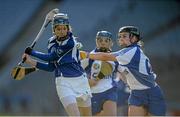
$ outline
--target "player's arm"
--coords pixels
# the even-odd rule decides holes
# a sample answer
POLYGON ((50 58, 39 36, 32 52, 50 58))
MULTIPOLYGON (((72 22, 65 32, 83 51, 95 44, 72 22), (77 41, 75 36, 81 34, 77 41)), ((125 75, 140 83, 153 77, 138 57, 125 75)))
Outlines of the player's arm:
POLYGON ((53 52, 49 53, 44 53, 37 51, 36 51, 29 47, 26 48, 25 53, 35 57, 42 60, 47 61, 54 61, 60 59, 58 58, 64 55, 62 54, 64 54, 70 50, 74 47, 74 43, 72 39, 71 39, 69 40, 68 40, 66 44, 62 45, 57 49, 56 48, 53 52))
POLYGON ((33 50, 31 54, 29 54, 39 59, 46 61, 53 61, 58 59, 59 58, 57 54, 55 52, 49 53, 44 53, 33 50))
POLYGON ((109 61, 117 61, 116 56, 114 54, 110 53, 99 52, 93 53, 89 53, 84 51, 80 51, 80 58, 83 59, 88 58, 94 60, 109 61))
MULTIPOLYGON (((117 61, 116 56, 112 55, 114 54, 108 53, 98 52, 96 53, 91 53, 89 54, 89 58, 95 60, 109 61, 117 61)), ((88 55, 87 54, 87 56, 88 56, 88 55)))
POLYGON ((45 63, 37 62, 36 67, 37 68, 42 70, 51 72, 55 70, 55 65, 52 63, 45 63))
POLYGON ((52 63, 42 63, 37 61, 33 59, 27 54, 23 54, 22 58, 26 57, 24 58, 26 58, 26 62, 25 60, 26 63, 35 67, 39 69, 51 72, 54 71, 55 67, 56 66, 52 63))
POLYGON ((46 61, 53 61, 58 59, 58 56, 55 51, 54 51, 50 53, 44 53, 37 51, 33 50, 31 47, 27 47, 25 50, 25 53, 29 55, 33 56, 39 59, 46 61))

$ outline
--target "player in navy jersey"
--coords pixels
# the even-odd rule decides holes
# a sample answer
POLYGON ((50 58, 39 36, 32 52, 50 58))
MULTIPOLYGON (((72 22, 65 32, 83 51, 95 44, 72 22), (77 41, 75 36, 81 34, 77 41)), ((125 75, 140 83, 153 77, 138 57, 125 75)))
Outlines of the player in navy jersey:
MULTIPOLYGON (((88 73, 89 82, 90 84, 93 97, 91 98, 92 106, 92 115, 105 116, 117 116, 117 100, 118 96, 117 94, 117 90, 116 86, 114 86, 115 83, 114 78, 115 80, 118 64, 117 62, 109 61, 107 61, 107 65, 111 65, 111 69, 108 69, 112 72, 110 74, 99 79, 98 75, 100 74, 102 69, 107 69, 107 67, 102 65, 104 64, 104 62, 96 60, 88 59, 89 58, 85 59, 84 58, 81 62, 84 69, 85 68, 87 75, 88 73)), ((109 53, 111 52, 111 48, 113 44, 112 38, 112 34, 110 32, 106 31, 98 31, 96 37, 96 48, 90 53, 103 52, 109 53)))
POLYGON ((52 26, 53 36, 49 39, 48 44, 48 53, 43 53, 33 50, 29 47, 26 48, 25 53, 22 57, 22 58, 26 57, 26 63, 27 63, 41 70, 50 71, 50 72, 55 71, 56 85, 57 93, 66 111, 69 116, 78 116, 82 115, 86 116, 91 115, 91 93, 86 74, 80 64, 79 55, 79 51, 77 47, 77 43, 75 37, 73 36, 69 22, 68 16, 67 15, 62 13, 59 13, 54 16, 52 23, 52 26), (44 63, 33 59, 28 55, 30 55, 46 62, 44 63))
POLYGON ((103 52, 95 53, 85 53, 86 56, 91 59, 95 60, 114 61, 118 61, 120 65, 119 65, 118 69, 125 77, 129 86, 131 91, 130 94, 128 101, 129 105, 128 114, 130 116, 146 116, 144 115, 164 116, 166 112, 166 106, 165 101, 162 90, 156 82, 156 75, 152 70, 152 69, 149 58, 145 55, 138 44, 138 40, 139 42, 141 40, 140 33, 138 28, 133 26, 124 26, 119 29, 118 36, 118 41, 120 45, 120 46, 125 47, 124 48, 116 52, 110 53, 101 53, 103 52))

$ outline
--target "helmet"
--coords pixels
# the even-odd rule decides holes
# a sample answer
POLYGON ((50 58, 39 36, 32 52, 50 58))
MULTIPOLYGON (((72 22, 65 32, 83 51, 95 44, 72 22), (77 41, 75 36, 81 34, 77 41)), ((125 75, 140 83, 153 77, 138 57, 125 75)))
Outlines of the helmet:
POLYGON ((55 14, 52 21, 52 25, 53 27, 57 25, 69 25, 69 19, 67 15, 68 14, 61 13, 57 13, 59 14, 55 14))
POLYGON ((134 26, 123 26, 125 27, 121 27, 119 30, 119 33, 125 32, 129 32, 131 34, 136 35, 140 40, 140 32, 138 28, 134 26))
POLYGON ((110 39, 111 41, 112 39, 112 34, 110 32, 106 31, 99 31, 98 33, 97 31, 96 39, 98 39, 100 37, 105 37, 110 39))
POLYGON ((102 52, 110 52, 111 50, 112 44, 113 46, 112 41, 112 34, 110 32, 106 31, 99 31, 98 33, 97 31, 96 40, 96 45, 98 49, 99 47, 99 51, 102 52), (99 44, 101 43, 97 41, 100 39, 108 39, 109 40, 109 44, 105 46, 106 45, 103 46, 99 44))

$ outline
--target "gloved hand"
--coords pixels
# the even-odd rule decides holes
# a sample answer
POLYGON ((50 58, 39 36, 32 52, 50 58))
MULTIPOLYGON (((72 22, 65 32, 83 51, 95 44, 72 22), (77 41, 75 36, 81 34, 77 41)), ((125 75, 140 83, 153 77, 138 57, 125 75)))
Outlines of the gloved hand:
POLYGON ((33 50, 31 47, 27 47, 25 50, 25 52, 26 54, 31 55, 31 54, 33 50))

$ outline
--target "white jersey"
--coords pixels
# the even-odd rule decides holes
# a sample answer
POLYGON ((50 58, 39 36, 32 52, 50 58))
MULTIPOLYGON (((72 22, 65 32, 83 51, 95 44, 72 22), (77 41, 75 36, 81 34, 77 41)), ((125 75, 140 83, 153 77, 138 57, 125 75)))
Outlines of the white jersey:
POLYGON ((143 52, 138 45, 134 44, 117 52, 112 53, 116 56, 116 58, 120 65, 119 64, 118 70, 125 75, 125 76, 127 80, 128 86, 129 84, 130 89, 135 90, 140 90, 147 89, 151 87, 153 87, 157 85, 155 81, 156 77, 156 76, 152 71, 151 65, 148 58, 144 54, 143 52))
MULTIPOLYGON (((106 76, 102 79, 98 81, 97 85, 96 85, 92 87, 91 88, 91 92, 94 93, 100 93, 105 91, 113 87, 113 85, 112 84, 114 75, 112 74, 107 76, 106 76)), ((91 79, 96 79, 101 69, 101 64, 102 62, 98 60, 94 60, 91 65, 90 68, 90 69, 89 73, 87 73, 91 79)), ((83 68, 86 68, 89 64, 89 59, 85 59, 81 61, 81 66, 82 64, 83 68)), ((116 70, 115 69, 115 64, 116 66, 115 62, 110 61, 106 61, 112 65, 112 69, 113 69, 112 71, 116 70)))

